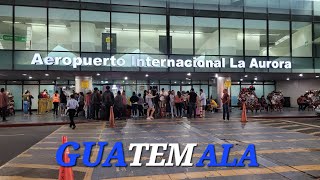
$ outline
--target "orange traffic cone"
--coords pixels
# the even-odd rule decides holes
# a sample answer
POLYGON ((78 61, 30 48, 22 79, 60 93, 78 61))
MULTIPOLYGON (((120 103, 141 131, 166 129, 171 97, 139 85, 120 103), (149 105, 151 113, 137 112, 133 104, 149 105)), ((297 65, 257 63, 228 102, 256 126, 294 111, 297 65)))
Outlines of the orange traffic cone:
POLYGON ((247 122, 247 118, 246 109, 246 105, 247 104, 243 103, 242 114, 241 118, 241 122, 247 122))
MULTIPOLYGON (((74 174, 72 168, 73 167, 60 167, 59 172, 59 180, 74 180, 74 174)), ((64 153, 63 157, 63 161, 66 163, 69 163, 70 161, 69 156, 68 158, 69 152, 69 148, 67 148, 64 153)), ((67 137, 65 136, 62 137, 62 142, 63 144, 67 142, 67 137)))
POLYGON ((115 121, 114 117, 113 106, 111 106, 110 109, 110 115, 109 119, 110 123, 110 127, 113 128, 115 127, 115 121))

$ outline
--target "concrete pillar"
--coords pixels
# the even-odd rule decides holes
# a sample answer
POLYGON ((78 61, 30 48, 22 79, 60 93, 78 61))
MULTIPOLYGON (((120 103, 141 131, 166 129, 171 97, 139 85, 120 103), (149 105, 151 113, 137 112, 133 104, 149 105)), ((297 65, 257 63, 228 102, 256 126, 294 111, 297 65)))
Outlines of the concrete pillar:
POLYGON ((221 99, 223 95, 223 91, 224 89, 228 89, 229 96, 230 94, 230 88, 225 87, 225 82, 229 80, 231 81, 231 78, 229 77, 218 77, 217 80, 217 95, 218 103, 221 107, 222 103, 222 100, 221 99))
POLYGON ((90 90, 93 90, 93 78, 90 76, 76 76, 75 79, 75 90, 77 93, 81 92, 86 93, 90 90))

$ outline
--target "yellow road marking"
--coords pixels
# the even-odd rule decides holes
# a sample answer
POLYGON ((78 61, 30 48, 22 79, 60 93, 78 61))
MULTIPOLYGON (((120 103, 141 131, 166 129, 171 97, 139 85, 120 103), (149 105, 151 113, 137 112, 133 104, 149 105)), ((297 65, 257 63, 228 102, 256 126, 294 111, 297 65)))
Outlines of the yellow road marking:
POLYGON ((237 169, 219 170, 212 171, 194 172, 179 173, 162 175, 138 176, 133 177, 129 177, 115 178, 118 180, 123 180, 140 179, 144 180, 163 179, 187 179, 185 178, 194 179, 199 179, 213 177, 220 177, 218 176, 227 177, 250 175, 254 174, 257 175, 270 174, 274 174, 282 172, 313 171, 315 171, 320 170, 320 164, 316 164, 318 165, 305 165, 289 167, 290 166, 279 166, 260 168, 237 169))

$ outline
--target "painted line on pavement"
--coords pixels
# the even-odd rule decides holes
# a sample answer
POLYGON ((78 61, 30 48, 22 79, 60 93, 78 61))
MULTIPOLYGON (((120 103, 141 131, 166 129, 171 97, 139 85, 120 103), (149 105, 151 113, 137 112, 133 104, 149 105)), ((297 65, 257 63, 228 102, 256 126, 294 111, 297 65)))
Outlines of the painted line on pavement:
POLYGON ((308 138, 306 139, 283 139, 267 140, 256 140, 242 141, 240 142, 249 143, 247 144, 256 143, 265 143, 280 142, 290 142, 305 141, 320 141, 320 138, 308 138))
POLYGON ((291 131, 297 131, 295 132, 307 130, 314 129, 314 127, 308 127, 306 128, 294 129, 291 131))
POLYGON ((32 177, 34 178, 30 178, 19 176, 0 176, 0 179, 5 180, 55 180, 57 179, 42 178, 36 178, 32 177))
POLYGON ((297 127, 301 126, 302 125, 292 124, 291 125, 279 126, 275 127, 278 128, 284 128, 297 127))
POLYGON ((0 135, 0 137, 6 137, 19 136, 24 136, 26 134, 13 134, 11 135, 0 135))
POLYGON ((309 124, 297 122, 294 121, 282 120, 283 121, 291 123, 303 125, 307 126, 312 127, 320 128, 320 126, 316 125, 309 124))
MULTIPOLYGON (((56 165, 52 165, 36 164, 31 164, 15 163, 9 163, 4 167, 9 168, 7 167, 14 168, 23 168, 40 169, 44 169, 59 170, 60 166, 56 165)), ((87 167, 82 167, 74 166, 76 167, 72 167, 73 171, 86 172, 87 167)))

